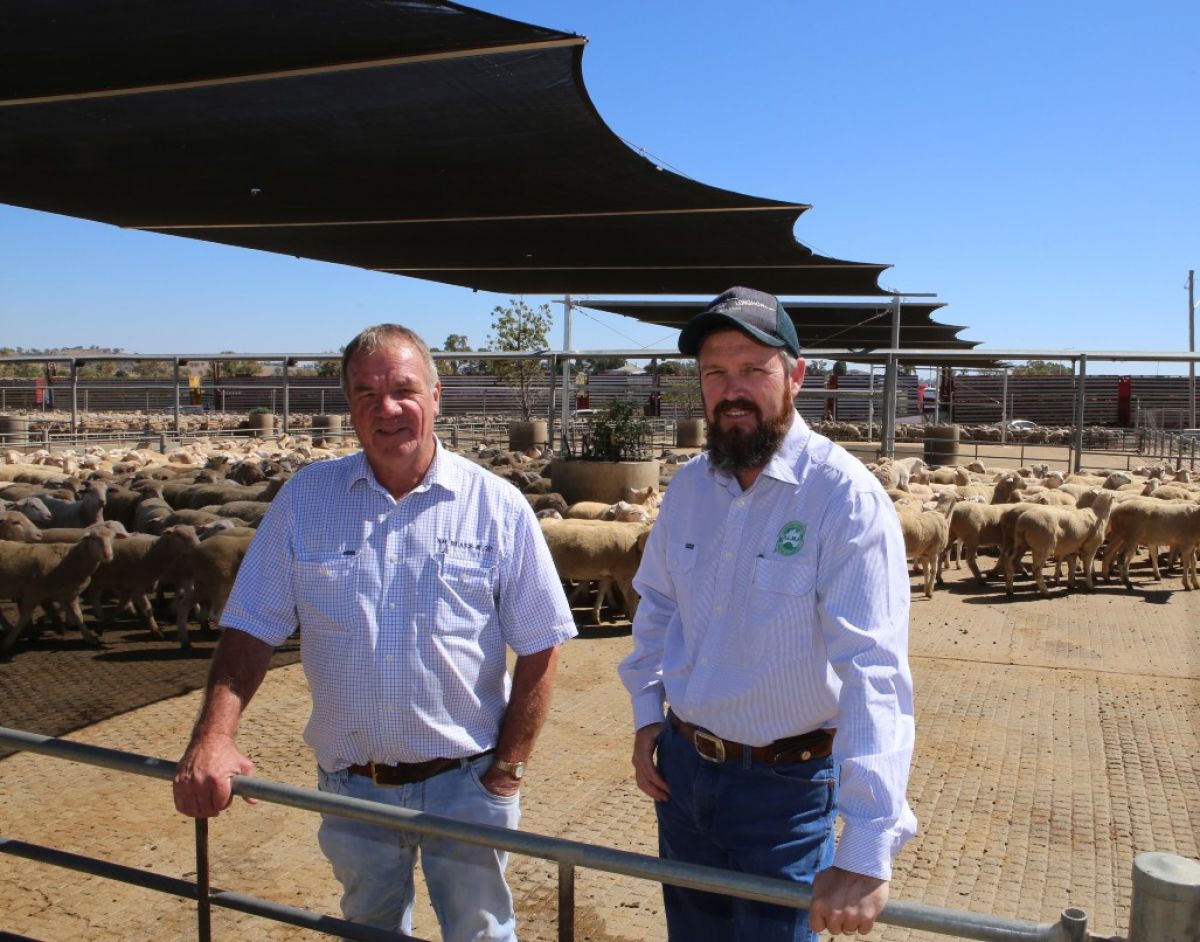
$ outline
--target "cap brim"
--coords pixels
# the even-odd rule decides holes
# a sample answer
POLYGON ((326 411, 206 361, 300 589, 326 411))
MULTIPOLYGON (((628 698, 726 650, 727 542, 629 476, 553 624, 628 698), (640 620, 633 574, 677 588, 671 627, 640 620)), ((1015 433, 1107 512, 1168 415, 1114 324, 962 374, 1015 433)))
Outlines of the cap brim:
POLYGON ((680 334, 678 341, 678 347, 681 354, 694 357, 698 354, 704 338, 716 329, 732 328, 737 329, 765 345, 777 348, 785 348, 788 344, 780 338, 762 331, 731 315, 721 312, 712 312, 699 315, 688 322, 680 334))

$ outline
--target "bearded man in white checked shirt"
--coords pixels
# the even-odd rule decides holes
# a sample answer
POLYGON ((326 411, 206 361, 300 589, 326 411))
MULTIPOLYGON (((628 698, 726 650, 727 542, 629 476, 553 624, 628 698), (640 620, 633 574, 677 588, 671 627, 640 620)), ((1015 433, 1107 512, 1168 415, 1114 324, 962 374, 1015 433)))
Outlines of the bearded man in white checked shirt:
POLYGON ((677 942, 807 940, 819 932, 868 932, 887 900, 892 860, 917 827, 905 796, 914 738, 911 676, 906 655, 909 587, 902 535, 889 497, 859 461, 807 427, 792 404, 806 370, 794 326, 776 297, 749 289, 733 287, 690 321, 678 340, 681 353, 697 357, 709 432, 708 451, 680 469, 667 491, 633 585, 642 597, 633 626, 634 649, 619 668, 632 700, 636 732, 633 759, 637 785, 656 801, 661 855, 671 859, 812 884, 810 911, 664 886, 669 937, 677 942), (845 825, 834 853, 834 822, 839 812, 845 825))
MULTIPOLYGON (((173 783, 177 810, 194 817, 213 817, 231 804, 230 778, 254 772, 234 741, 238 720, 265 675, 273 648, 301 627, 302 660, 314 703, 304 738, 316 753, 318 786, 324 791, 493 826, 517 827, 521 777, 548 709, 559 644, 577 633, 552 561, 529 504, 510 483, 441 447, 433 432, 442 390, 429 349, 415 333, 396 324, 363 330, 345 349, 341 373, 362 453, 303 468, 276 496, 246 556, 221 620, 225 630, 213 658, 204 706, 173 783), (518 655, 511 681, 506 668, 506 647, 518 655)), ((353 922, 412 934, 413 870, 418 852, 433 906, 446 941, 516 940, 512 895, 503 877, 508 855, 490 848, 406 834, 341 817, 323 816, 318 842, 343 886, 342 911, 353 922)))

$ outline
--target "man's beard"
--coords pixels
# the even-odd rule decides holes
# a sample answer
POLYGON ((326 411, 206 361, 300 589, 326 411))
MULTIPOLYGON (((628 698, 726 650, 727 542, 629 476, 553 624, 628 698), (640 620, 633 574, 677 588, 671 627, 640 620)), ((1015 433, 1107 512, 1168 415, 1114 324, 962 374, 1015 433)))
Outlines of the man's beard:
POLYGON ((725 401, 715 407, 713 418, 707 428, 707 446, 710 465, 731 475, 739 471, 762 468, 775 454, 790 428, 794 407, 790 397, 785 390, 785 400, 778 414, 766 421, 756 405, 748 400, 725 401), (753 414, 757 420, 754 429, 747 431, 737 426, 723 430, 720 425, 721 415, 730 409, 739 409, 753 414))

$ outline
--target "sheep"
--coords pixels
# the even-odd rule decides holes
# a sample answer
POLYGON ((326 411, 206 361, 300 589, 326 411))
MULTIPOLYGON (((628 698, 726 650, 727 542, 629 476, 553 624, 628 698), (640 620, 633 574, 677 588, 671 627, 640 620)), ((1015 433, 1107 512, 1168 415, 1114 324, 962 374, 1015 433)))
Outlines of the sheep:
POLYGON ((52 525, 52 515, 46 504, 38 497, 31 496, 15 500, 8 509, 22 514, 39 527, 47 527, 52 525))
POLYGON ((222 517, 236 518, 242 520, 248 525, 257 525, 265 515, 270 506, 268 501, 240 500, 221 504, 207 505, 200 510, 222 517))
POLYGON ((0 544, 0 597, 12 598, 18 605, 18 620, 10 625, 1 613, 0 620, 6 631, 0 646, 0 654, 7 654, 31 622, 35 607, 57 602, 65 606, 69 622, 77 628, 89 644, 98 645, 99 639, 84 622, 78 596, 98 566, 113 557, 113 540, 111 534, 102 529, 96 529, 74 545, 10 543, 0 544))
POLYGON ((569 506, 561 494, 555 492, 543 495, 527 495, 527 499, 534 511, 552 510, 556 511, 561 515, 565 515, 569 506))
POLYGON ((929 483, 966 486, 972 482, 966 470, 955 466, 944 466, 931 471, 928 476, 929 483))
POLYGON ((1159 501, 1152 499, 1140 499, 1125 502, 1113 509, 1109 522, 1109 545, 1105 555, 1102 574, 1107 581, 1117 553, 1123 553, 1120 576, 1127 589, 1133 589, 1128 575, 1129 561, 1139 545, 1145 545, 1151 548, 1151 560, 1157 578, 1156 546, 1167 545, 1179 550, 1183 564, 1183 589, 1200 588, 1196 574, 1195 552, 1200 540, 1200 503, 1159 501))
POLYGON ((106 503, 107 485, 100 480, 89 485, 78 500, 70 501, 47 496, 41 499, 51 513, 51 522, 46 526, 63 527, 87 527, 103 520, 103 513, 106 503))
POLYGON ((1106 476, 1101 486, 1106 489, 1117 490, 1126 485, 1134 484, 1133 476, 1129 472, 1113 471, 1106 476))
POLYGON ((1016 503, 1019 499, 1018 491, 1026 488, 1025 480, 1016 473, 1008 472, 997 475, 991 501, 994 504, 1016 503))
POLYGON ((159 537, 142 534, 113 543, 113 559, 100 565, 93 575, 88 590, 92 610, 96 618, 107 627, 102 600, 103 593, 107 590, 116 593, 122 606, 131 602, 141 614, 147 627, 157 638, 162 639, 163 635, 154 617, 149 598, 159 579, 172 563, 199 543, 195 529, 187 524, 167 527, 159 537))
POLYGON ((0 540, 14 542, 42 542, 42 532, 26 515, 10 510, 0 511, 0 540))
POLYGON ((1072 507, 1076 506, 1076 497, 1069 492, 1058 489, 1048 489, 1023 497, 1023 502, 1049 506, 1061 506, 1072 507))
POLYGON ((924 593, 927 598, 932 598, 934 583, 942 584, 941 573, 941 557, 949 542, 949 517, 958 497, 953 493, 941 495, 934 510, 915 510, 902 509, 898 515, 905 541, 906 557, 921 568, 924 578, 924 593))
POLYGON ((182 648, 190 648, 187 620, 193 606, 200 605, 199 619, 203 630, 209 630, 210 625, 218 624, 239 568, 253 538, 225 531, 201 542, 182 555, 172 569, 180 574, 177 583, 176 608, 177 638, 182 648))
MULTIPOLYGON (((624 598, 626 613, 631 620, 636 612, 638 598, 633 589, 632 581, 641 559, 651 527, 642 524, 580 519, 569 519, 560 521, 541 519, 539 523, 560 578, 565 581, 600 581, 611 578, 624 598)), ((600 620, 601 593, 598 593, 594 611, 596 622, 600 620)))
POLYGON ((575 519, 602 520, 609 511, 612 505, 597 501, 579 501, 570 505, 564 515, 564 519, 575 519))
POLYGON ((1193 489, 1173 484, 1166 484, 1153 489, 1150 496, 1162 500, 1197 500, 1197 492, 1193 489))
POLYGON ((1073 508, 1033 506, 1014 516, 1006 517, 1001 523, 1003 541, 1002 552, 1006 576, 1006 594, 1012 596, 1014 562, 1022 556, 1027 548, 1031 551, 1033 575, 1039 592, 1044 598, 1049 596, 1042 569, 1051 556, 1068 561, 1068 586, 1073 588, 1075 581, 1075 558, 1081 560, 1086 586, 1090 590, 1093 586, 1093 568, 1095 556, 1103 540, 1113 502, 1111 493, 1096 494, 1091 507, 1073 508))
POLYGON ((146 499, 150 497, 162 498, 163 484, 157 481, 143 481, 137 483, 133 488, 109 487, 105 511, 106 518, 120 521, 129 530, 136 529, 135 516, 137 507, 146 499))
MULTIPOLYGON (((1027 509, 1025 504, 983 504, 961 501, 951 510, 950 529, 951 539, 959 542, 961 551, 978 584, 986 584, 986 578, 981 572, 976 563, 978 548, 986 546, 1000 547, 1002 542, 1002 522, 1006 515, 1018 514, 1027 509)), ((996 562, 991 574, 997 575, 1003 563, 1002 559, 996 562)))
POLYGON ((163 498, 148 497, 137 506, 134 518, 134 528, 137 532, 148 533, 155 535, 161 534, 165 519, 174 512, 174 508, 163 498))
POLYGON ((103 521, 86 528, 48 528, 40 531, 42 543, 77 543, 89 532, 100 528, 110 533, 115 541, 128 538, 130 534, 119 521, 103 521))

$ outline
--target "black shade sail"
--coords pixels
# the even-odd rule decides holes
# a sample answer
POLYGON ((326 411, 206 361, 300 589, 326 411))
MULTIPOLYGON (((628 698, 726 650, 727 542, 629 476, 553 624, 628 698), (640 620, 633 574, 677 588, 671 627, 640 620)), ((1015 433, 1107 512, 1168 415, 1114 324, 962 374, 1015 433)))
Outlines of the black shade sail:
POLYGON ((104 222, 507 293, 710 294, 744 282, 779 295, 882 296, 877 279, 886 266, 821 257, 795 241, 791 229, 807 206, 748 196, 700 184, 657 166, 630 149, 603 123, 588 95, 582 77, 582 37, 513 21, 440 0, 6 0, 0 13, 0 202, 104 222))
MULTIPOLYGON (((807 353, 818 353, 824 350, 851 350, 865 353, 892 347, 892 310, 890 302, 787 302, 782 302, 794 324, 802 346, 807 353)), ((935 322, 931 316, 943 303, 901 303, 899 349, 966 351, 974 348, 978 343, 959 339, 957 334, 965 328, 935 322)), ((577 302, 578 306, 613 313, 664 326, 678 329, 707 305, 708 301, 647 301, 588 300, 577 302)))

